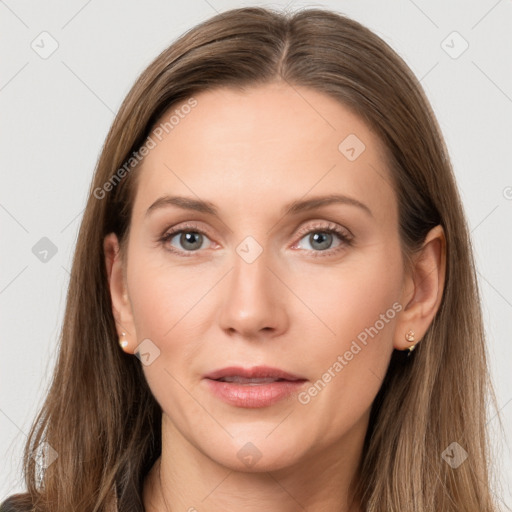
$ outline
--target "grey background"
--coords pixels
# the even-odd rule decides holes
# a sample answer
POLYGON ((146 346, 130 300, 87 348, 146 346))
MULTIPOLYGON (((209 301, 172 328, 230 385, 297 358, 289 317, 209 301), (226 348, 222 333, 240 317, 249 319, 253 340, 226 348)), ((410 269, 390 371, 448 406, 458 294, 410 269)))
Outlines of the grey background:
MULTIPOLYGON (((0 220, 2 228, 0 287, 1 324, 0 393, 0 499, 21 489, 21 450, 32 420, 41 404, 55 362, 57 341, 62 321, 71 259, 90 181, 106 133, 121 102, 138 75, 158 53, 184 31, 219 11, 249 5, 286 6, 286 2, 250 2, 215 0, 191 0, 186 2, 73 0, 69 2, 0 0, 1 65, 0 88, 1 127, 0 148, 1 159, 0 220), (48 57, 53 44, 59 47, 48 57)), ((405 59, 422 83, 435 110, 448 145, 471 230, 479 274, 493 380, 507 437, 501 434, 495 410, 488 419, 495 447, 493 458, 500 479, 493 488, 505 510, 512 510, 512 453, 510 445, 512 426, 512 274, 510 270, 512 246, 512 0, 452 1, 403 0, 390 2, 357 0, 333 2, 287 2, 290 9, 317 5, 342 12, 365 24, 383 38, 405 59)))

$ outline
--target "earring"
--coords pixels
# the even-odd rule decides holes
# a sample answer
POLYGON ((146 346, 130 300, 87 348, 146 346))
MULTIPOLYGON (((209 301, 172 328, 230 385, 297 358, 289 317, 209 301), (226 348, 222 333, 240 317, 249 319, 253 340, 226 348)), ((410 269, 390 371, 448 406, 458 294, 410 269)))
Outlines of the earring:
MULTIPOLYGON (((128 344, 128 341, 124 339, 120 339, 119 342, 120 347, 124 350, 128 344)), ((123 332, 122 331, 121 335, 123 338, 127 335, 125 334, 127 333, 123 332)))
MULTIPOLYGON (((410 330, 405 334, 405 339, 409 342, 413 342, 415 338, 415 334, 414 331, 410 330)), ((416 344, 412 345, 413 346, 408 347, 409 352, 407 355, 409 356, 415 348, 416 346, 416 344)))

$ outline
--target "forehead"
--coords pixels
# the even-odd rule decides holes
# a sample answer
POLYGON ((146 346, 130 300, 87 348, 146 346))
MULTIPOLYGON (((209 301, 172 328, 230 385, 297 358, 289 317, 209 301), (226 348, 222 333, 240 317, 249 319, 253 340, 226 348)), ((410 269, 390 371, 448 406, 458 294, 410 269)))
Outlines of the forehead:
POLYGON ((283 83, 274 83, 241 91, 225 88, 202 92, 194 96, 195 104, 194 108, 182 108, 186 101, 172 107, 159 121, 160 129, 158 137, 152 136, 155 146, 145 158, 139 172, 134 214, 142 214, 156 198, 166 193, 194 196, 240 211, 258 207, 264 198, 267 210, 269 201, 277 206, 305 196, 337 192, 368 200, 377 209, 385 209, 382 215, 393 215, 390 204, 394 199, 384 146, 375 133, 355 114, 341 103, 326 95, 308 88, 292 86, 283 83))

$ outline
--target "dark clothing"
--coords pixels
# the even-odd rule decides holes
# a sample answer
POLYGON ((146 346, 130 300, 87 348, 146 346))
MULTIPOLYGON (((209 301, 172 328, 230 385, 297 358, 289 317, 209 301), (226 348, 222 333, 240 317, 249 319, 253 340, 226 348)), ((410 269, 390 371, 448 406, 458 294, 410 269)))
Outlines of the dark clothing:
POLYGON ((18 495, 14 495, 10 496, 0 504, 0 512, 29 512, 30 510, 31 509, 22 508, 19 506, 15 506, 14 503, 16 496, 20 496, 18 495))

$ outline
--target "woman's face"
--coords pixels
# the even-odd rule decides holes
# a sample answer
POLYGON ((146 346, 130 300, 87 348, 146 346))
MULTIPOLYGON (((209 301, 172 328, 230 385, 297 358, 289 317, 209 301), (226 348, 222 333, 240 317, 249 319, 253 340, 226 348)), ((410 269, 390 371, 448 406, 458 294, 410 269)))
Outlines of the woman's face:
POLYGON ((134 204, 124 267, 124 294, 114 301, 117 319, 127 333, 128 351, 139 350, 148 384, 163 410, 166 439, 228 467, 244 470, 279 469, 327 451, 339 458, 335 446, 349 448, 361 442, 367 427, 370 407, 385 375, 393 347, 398 347, 408 327, 399 323, 408 295, 399 243, 397 205, 381 141, 360 119, 335 100, 312 90, 280 83, 252 88, 243 93, 224 88, 195 95, 196 106, 179 110, 170 129, 160 131, 142 165, 134 204), (269 367, 291 375, 271 373, 249 373, 256 367, 269 367), (227 379, 221 382, 212 373, 224 368, 227 379), (263 380, 242 380, 240 374, 248 379, 259 375, 263 380), (337 195, 337 201, 322 200, 337 195))

